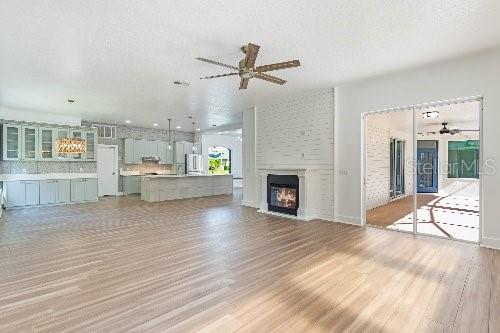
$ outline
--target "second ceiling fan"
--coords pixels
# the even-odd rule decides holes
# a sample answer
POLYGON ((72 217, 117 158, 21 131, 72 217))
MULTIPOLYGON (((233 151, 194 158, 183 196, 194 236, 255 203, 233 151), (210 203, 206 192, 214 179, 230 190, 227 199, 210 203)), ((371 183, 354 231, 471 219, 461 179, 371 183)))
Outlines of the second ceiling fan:
POLYGON ((239 89, 247 89, 250 78, 256 78, 277 84, 282 85, 286 83, 286 81, 271 75, 265 74, 265 72, 301 66, 299 60, 294 60, 255 67, 256 60, 260 47, 260 46, 250 43, 249 44, 241 48, 246 57, 240 61, 238 67, 200 57, 196 58, 198 60, 227 68, 235 70, 236 72, 225 74, 209 76, 200 78, 201 79, 210 79, 236 75, 241 76, 239 89))

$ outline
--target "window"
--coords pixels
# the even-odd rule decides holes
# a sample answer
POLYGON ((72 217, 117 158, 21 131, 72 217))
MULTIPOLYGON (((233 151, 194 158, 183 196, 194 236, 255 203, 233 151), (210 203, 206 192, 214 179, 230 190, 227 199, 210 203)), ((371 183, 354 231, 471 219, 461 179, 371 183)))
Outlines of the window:
POLYGON ((116 139, 116 126, 111 125, 93 124, 92 127, 97 128, 98 137, 101 138, 105 138, 116 139))
POLYGON ((223 147, 209 147, 208 150, 209 174, 231 174, 231 153, 230 149, 223 147))
POLYGON ((399 139, 391 138, 390 143, 390 197, 395 198, 399 196, 404 195, 405 191, 404 184, 404 175, 405 145, 405 141, 399 139))
POLYGON ((468 140, 466 141, 448 141, 448 178, 479 178, 479 140, 468 140))

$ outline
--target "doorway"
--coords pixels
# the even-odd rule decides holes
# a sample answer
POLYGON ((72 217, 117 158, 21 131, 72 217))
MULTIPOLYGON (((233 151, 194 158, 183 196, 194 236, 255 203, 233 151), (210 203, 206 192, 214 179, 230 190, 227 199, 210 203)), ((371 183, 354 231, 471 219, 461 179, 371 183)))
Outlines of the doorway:
POLYGON ((97 163, 98 185, 98 196, 104 196, 109 195, 116 196, 118 193, 118 146, 114 145, 103 145, 99 144, 98 147, 97 163))
POLYGON ((482 98, 470 98, 420 106, 366 113, 362 119, 363 136, 362 169, 362 218, 365 225, 418 234, 423 234, 457 240, 476 242, 480 242, 481 228, 480 194, 481 186, 481 126, 482 98))

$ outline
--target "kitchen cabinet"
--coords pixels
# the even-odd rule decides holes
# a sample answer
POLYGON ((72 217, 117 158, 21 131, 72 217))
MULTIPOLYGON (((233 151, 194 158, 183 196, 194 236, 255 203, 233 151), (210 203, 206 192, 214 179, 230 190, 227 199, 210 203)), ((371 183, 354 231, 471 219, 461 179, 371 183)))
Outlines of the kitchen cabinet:
MULTIPOLYGON (((84 131, 80 130, 70 130, 69 133, 69 137, 72 138, 80 138, 85 139, 84 135, 84 131)), ((83 160, 84 155, 82 154, 69 154, 69 159, 76 160, 83 160)))
POLYGON ((173 164, 173 150, 168 150, 168 143, 164 141, 156 140, 158 141, 153 141, 141 139, 125 139, 124 164, 142 164, 142 157, 156 157, 156 156, 160 158, 160 164, 173 164))
POLYGON ((184 164, 185 162, 185 155, 188 154, 192 154, 193 152, 193 142, 179 141, 175 143, 175 163, 180 164, 184 164))
POLYGON ((89 161, 95 161, 97 158, 96 154, 97 152, 97 132, 93 131, 86 131, 85 133, 84 131, 85 136, 84 138, 86 141, 86 152, 84 158, 89 161))
POLYGON ((39 160, 54 160, 55 145, 55 141, 54 136, 56 133, 53 128, 44 127, 40 127, 38 132, 39 134, 39 160))
POLYGON ((65 203, 70 202, 70 180, 46 180, 44 181, 40 181, 40 205, 47 204, 65 203))
POLYGON ((57 180, 58 190, 57 203, 69 203, 71 200, 71 181, 68 179, 60 179, 62 180, 57 180))
POLYGON ((134 194, 138 194, 141 193, 141 176, 123 176, 123 191, 124 195, 134 194))
POLYGON ((125 139, 124 141, 125 146, 124 156, 124 164, 135 164, 136 160, 135 161, 134 150, 134 146, 135 140, 133 139, 125 139))
POLYGON ((54 204, 58 201, 57 200, 58 185, 56 180, 48 180, 44 181, 40 181, 40 204, 54 204))
POLYGON ((59 128, 58 129, 54 129, 54 139, 53 143, 54 155, 54 160, 68 160, 68 154, 62 153, 58 153, 56 150, 56 141, 57 139, 68 138, 69 136, 69 129, 59 128))
POLYGON ((40 205, 39 194, 39 181, 15 181, 13 182, 8 182, 4 183, 5 185, 7 197, 6 200, 6 207, 19 207, 36 205, 40 205))
POLYGON ((21 126, 17 125, 3 124, 3 160, 21 160, 21 143, 22 139, 21 130, 21 126))
POLYGON ((22 160, 37 160, 38 158, 38 127, 34 126, 21 126, 22 134, 22 160))
POLYGON ((160 159, 159 165, 160 164, 168 164, 167 159, 167 153, 168 147, 167 142, 163 141, 156 141, 157 150, 157 154, 156 154, 160 159))
POLYGON ((74 202, 97 201, 97 179, 78 179, 74 180, 71 180, 71 201, 74 202))

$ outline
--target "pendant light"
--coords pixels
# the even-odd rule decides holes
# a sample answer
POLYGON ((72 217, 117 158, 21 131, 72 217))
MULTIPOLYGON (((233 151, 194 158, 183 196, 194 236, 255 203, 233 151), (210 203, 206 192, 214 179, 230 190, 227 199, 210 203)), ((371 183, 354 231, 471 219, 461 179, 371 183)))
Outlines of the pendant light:
POLYGON ((193 140, 192 151, 194 152, 196 151, 195 142, 195 122, 192 122, 193 130, 193 140))
POLYGON ((172 150, 171 137, 171 118, 168 118, 168 150, 172 150))
POLYGON ((86 140, 85 140, 81 138, 73 137, 71 138, 60 138, 56 140, 56 149, 57 153, 62 154, 84 154, 86 151, 87 146, 86 144, 86 140))

